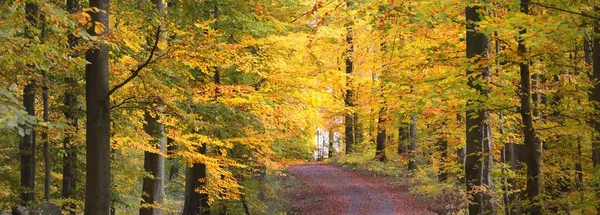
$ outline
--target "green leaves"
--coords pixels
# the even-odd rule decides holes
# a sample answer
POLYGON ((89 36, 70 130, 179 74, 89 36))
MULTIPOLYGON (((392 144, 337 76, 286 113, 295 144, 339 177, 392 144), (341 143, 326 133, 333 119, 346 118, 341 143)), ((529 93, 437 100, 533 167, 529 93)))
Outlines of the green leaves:
POLYGON ((36 124, 36 118, 27 114, 16 97, 14 97, 13 93, 16 88, 12 85, 12 90, 9 90, 3 87, 0 87, 0 131, 8 132, 15 131, 21 136, 23 136, 31 131, 30 129, 36 124))

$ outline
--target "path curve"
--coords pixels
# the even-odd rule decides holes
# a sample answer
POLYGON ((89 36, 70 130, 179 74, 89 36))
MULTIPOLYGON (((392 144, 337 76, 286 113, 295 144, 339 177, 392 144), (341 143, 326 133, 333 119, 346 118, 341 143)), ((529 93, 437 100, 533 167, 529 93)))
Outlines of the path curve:
POLYGON ((374 176, 369 176, 346 170, 342 168, 320 163, 308 163, 310 164, 294 165, 289 167, 287 171, 298 179, 306 183, 305 186, 300 186, 293 188, 286 195, 293 205, 293 210, 299 214, 336 214, 359 215, 365 214, 380 215, 384 215, 401 214, 405 215, 420 214, 434 214, 426 208, 425 203, 417 200, 410 194, 406 188, 395 187, 374 176))

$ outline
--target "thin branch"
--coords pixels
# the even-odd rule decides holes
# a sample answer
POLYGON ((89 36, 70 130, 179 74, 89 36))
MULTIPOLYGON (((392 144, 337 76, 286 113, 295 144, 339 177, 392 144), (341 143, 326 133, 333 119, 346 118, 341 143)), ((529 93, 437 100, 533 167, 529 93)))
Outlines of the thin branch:
POLYGON ((129 97, 125 99, 118 104, 111 106, 110 109, 111 110, 118 108, 123 105, 125 104, 132 103, 127 101, 129 101, 133 99, 135 99, 135 97, 129 97))
POLYGON ((520 107, 516 106, 501 106, 493 104, 491 105, 495 107, 496 108, 487 108, 488 111, 495 112, 504 111, 508 111, 512 113, 518 113, 518 111, 511 109, 517 109, 520 107))
MULTIPOLYGON (((299 19, 310 14, 312 14, 316 12, 320 9, 325 7, 326 6, 330 5, 332 3, 336 1, 331 1, 324 5, 318 5, 319 2, 318 1, 316 6, 315 4, 309 11, 307 11, 296 17, 291 21, 290 22, 290 23, 294 23, 295 22, 299 19)), ((339 6, 339 5, 335 7, 336 10, 339 6)))
POLYGON ((530 4, 535 5, 546 8, 568 13, 578 15, 589 18, 593 19, 600 20, 600 17, 598 17, 586 14, 582 12, 571 11, 553 6, 540 3, 536 2, 530 2, 530 4))
POLYGON ((158 48, 158 45, 160 38, 161 27, 159 26, 156 33, 155 40, 154 44, 152 48, 149 56, 147 60, 143 63, 139 65, 138 66, 135 70, 131 70, 131 75, 121 83, 115 86, 108 92, 106 100, 108 100, 110 96, 111 95, 117 90, 125 85, 138 76, 142 69, 149 65, 155 53, 158 48))
POLYGON ((153 98, 149 99, 154 102, 164 104, 164 102, 161 97, 160 97, 156 95, 151 91, 149 90, 145 81, 142 76, 139 76, 139 77, 142 82, 143 87, 146 92, 153 98))

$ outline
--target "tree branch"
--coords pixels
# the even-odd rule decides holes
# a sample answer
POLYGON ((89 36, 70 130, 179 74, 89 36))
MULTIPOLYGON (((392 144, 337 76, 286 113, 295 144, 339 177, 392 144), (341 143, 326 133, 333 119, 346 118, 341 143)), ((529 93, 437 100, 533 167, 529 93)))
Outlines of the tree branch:
POLYGON ((535 5, 546 8, 568 13, 578 15, 589 18, 593 19, 600 20, 600 17, 598 17, 586 14, 582 12, 571 11, 553 6, 540 3, 536 2, 530 2, 530 4, 535 5))
POLYGON ((147 60, 143 63, 139 65, 138 66, 135 70, 131 70, 131 74, 129 77, 119 84, 115 86, 108 92, 106 100, 108 100, 110 96, 111 95, 117 90, 125 85, 138 76, 142 69, 149 65, 155 53, 158 48, 158 44, 160 39, 161 27, 159 26, 156 33, 154 44, 152 48, 149 56, 147 60))
POLYGON ((134 97, 129 97, 125 99, 118 104, 111 106, 110 109, 111 110, 118 108, 123 105, 128 103, 132 103, 127 101, 131 100, 136 98, 134 97))

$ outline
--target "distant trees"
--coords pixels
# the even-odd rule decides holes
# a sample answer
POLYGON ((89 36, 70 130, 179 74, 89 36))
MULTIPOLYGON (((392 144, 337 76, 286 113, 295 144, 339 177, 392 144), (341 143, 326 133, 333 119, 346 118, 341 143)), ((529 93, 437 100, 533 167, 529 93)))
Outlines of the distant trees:
POLYGON ((271 168, 289 158, 311 159, 315 133, 320 133, 318 149, 328 148, 328 157, 335 157, 338 138, 344 142, 346 155, 334 160, 369 162, 388 167, 408 169, 417 193, 468 204, 469 214, 518 213, 593 214, 600 210, 596 174, 600 160, 600 122, 597 118, 600 100, 600 49, 598 7, 582 1, 388 1, 315 3, 256 1, 147 1, 69 0, 65 1, 0 1, 0 142, 0 211, 19 204, 30 208, 44 202, 60 203, 65 212, 92 214, 124 213, 157 214, 180 211, 186 214, 233 213, 265 214, 265 185, 257 186, 273 174, 271 168), (165 165, 173 167, 166 178, 165 165))
MULTIPOLYGON (((358 113, 353 109, 356 105, 355 100, 353 78, 354 63, 353 54, 354 51, 352 21, 349 21, 348 25, 346 28, 346 38, 345 42, 347 47, 344 54, 345 70, 345 82, 346 82, 345 86, 346 88, 344 96, 344 104, 350 110, 347 110, 344 116, 345 132, 345 136, 346 154, 352 153, 354 149, 355 145, 358 141, 357 138, 360 132, 358 128, 358 113)), ((353 2, 352 0, 347 0, 346 3, 347 10, 352 10, 353 2)))

